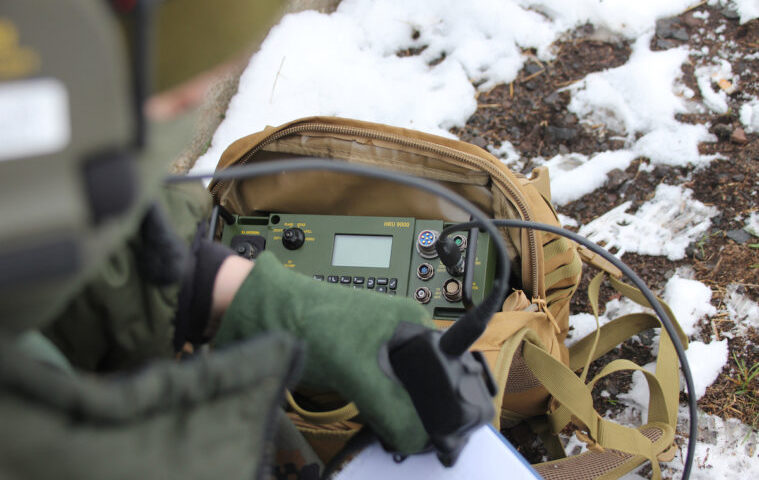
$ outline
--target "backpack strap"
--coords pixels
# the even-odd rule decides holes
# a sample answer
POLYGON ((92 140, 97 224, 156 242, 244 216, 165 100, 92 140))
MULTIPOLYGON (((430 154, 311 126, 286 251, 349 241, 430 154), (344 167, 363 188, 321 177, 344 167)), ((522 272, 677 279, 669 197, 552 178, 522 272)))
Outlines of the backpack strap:
MULTIPOLYGON (((523 355, 532 372, 550 392, 558 404, 543 422, 535 422, 534 428, 544 439, 549 438, 548 429, 555 435, 571 422, 587 431, 577 436, 588 443, 591 451, 575 457, 541 464, 536 467, 543 477, 557 480, 575 478, 615 478, 645 461, 652 462, 653 478, 660 478, 659 460, 668 462, 674 455, 673 443, 677 419, 679 392, 679 380, 678 361, 672 340, 665 334, 661 335, 655 374, 627 360, 615 360, 604 367, 586 386, 585 382, 590 363, 640 331, 661 326, 659 319, 650 313, 635 313, 618 318, 577 342, 570 350, 570 365, 566 367, 537 345, 528 341, 524 342, 523 355), (641 371, 649 384, 649 417, 646 424, 638 429, 622 426, 600 417, 593 408, 592 389, 599 380, 613 373, 624 370, 641 371), (573 372, 583 369, 579 376, 573 372)), ((611 276, 610 281, 614 289, 644 307, 651 307, 639 290, 611 276)), ((591 307, 598 323, 598 294, 605 275, 603 272, 592 279, 588 291, 591 307)), ((663 308, 675 326, 679 338, 687 346, 687 339, 669 307, 662 301, 663 308)), ((545 444, 557 451, 555 438, 545 444)))
POLYGON ((357 406, 352 402, 345 405, 337 409, 325 411, 311 411, 304 408, 299 405, 289 390, 285 392, 287 402, 295 412, 308 422, 317 425, 321 425, 346 421, 351 419, 357 416, 359 412, 357 406))
POLYGON ((561 405, 559 417, 565 418, 568 412, 571 422, 585 429, 585 438, 589 444, 591 450, 601 454, 607 449, 618 451, 630 456, 623 463, 634 460, 628 467, 631 469, 646 460, 650 461, 654 472, 654 479, 660 479, 660 468, 658 464, 658 454, 669 448, 674 439, 674 426, 667 423, 669 414, 662 387, 656 376, 627 360, 618 360, 607 365, 597 377, 587 386, 577 375, 541 348, 529 342, 525 342, 523 348, 523 356, 534 374, 561 405), (649 384, 650 400, 650 421, 640 429, 626 427, 602 418, 594 409, 591 391, 595 381, 617 371, 636 370, 643 372, 649 384), (658 430, 658 435, 643 433, 648 430, 658 430))
POLYGON ((578 253, 583 261, 584 262, 597 268, 598 269, 608 273, 613 277, 617 278, 621 278, 623 275, 621 271, 609 261, 582 245, 578 245, 577 249, 578 253))

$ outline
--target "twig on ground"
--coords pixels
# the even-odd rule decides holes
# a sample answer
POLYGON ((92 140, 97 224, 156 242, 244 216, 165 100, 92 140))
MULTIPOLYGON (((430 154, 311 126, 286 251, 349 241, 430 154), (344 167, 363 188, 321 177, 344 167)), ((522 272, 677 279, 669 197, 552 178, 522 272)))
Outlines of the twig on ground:
POLYGON ((686 13, 690 11, 700 7, 704 5, 709 1, 707 0, 703 0, 698 3, 685 9, 682 13, 686 13))
POLYGON ((542 74, 546 71, 544 67, 543 69, 536 72, 526 77, 519 82, 521 83, 525 83, 542 74))

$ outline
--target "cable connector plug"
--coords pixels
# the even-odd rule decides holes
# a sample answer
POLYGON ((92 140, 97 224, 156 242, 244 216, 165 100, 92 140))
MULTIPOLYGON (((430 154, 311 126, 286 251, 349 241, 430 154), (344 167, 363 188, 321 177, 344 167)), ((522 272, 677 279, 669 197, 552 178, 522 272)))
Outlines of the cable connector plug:
POLYGON ((437 240, 435 247, 436 250, 440 259, 445 266, 448 273, 453 276, 460 276, 464 274, 465 262, 460 247, 450 237, 441 235, 437 240))

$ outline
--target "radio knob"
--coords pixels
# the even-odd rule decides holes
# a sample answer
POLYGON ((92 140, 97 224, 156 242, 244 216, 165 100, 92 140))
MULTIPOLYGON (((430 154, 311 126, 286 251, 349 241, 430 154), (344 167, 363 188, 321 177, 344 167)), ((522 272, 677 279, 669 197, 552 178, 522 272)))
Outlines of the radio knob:
POLYGON ((305 235, 303 231, 299 228, 289 228, 284 230, 282 238, 282 242, 284 247, 289 250, 295 250, 299 248, 304 244, 305 240, 305 235))

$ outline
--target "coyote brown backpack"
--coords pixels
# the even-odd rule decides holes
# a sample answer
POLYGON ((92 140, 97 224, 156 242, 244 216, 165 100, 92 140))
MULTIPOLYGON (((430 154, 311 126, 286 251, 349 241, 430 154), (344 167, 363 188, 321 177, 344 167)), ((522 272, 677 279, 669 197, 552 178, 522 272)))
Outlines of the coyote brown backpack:
MULTIPOLYGON (((592 380, 587 377, 591 362, 642 330, 660 327, 659 319, 648 313, 630 314, 614 320, 568 348, 564 344, 569 328, 569 305, 581 277, 583 261, 601 270, 589 285, 589 300, 597 319, 599 287, 607 274, 614 290, 647 307, 641 293, 621 281, 621 273, 611 264, 564 238, 530 229, 501 229, 512 261, 511 293, 472 349, 483 351, 497 382, 495 428, 509 427, 525 420, 540 437, 555 460, 534 466, 546 479, 614 479, 650 460, 655 478, 660 476, 659 462, 673 459, 679 388, 678 362, 671 340, 662 334, 655 375, 626 360, 615 360, 604 367, 592 380), (592 390, 598 380, 621 369, 643 371, 650 389, 648 422, 638 428, 625 427, 603 418, 593 409, 592 390), (566 458, 557 434, 571 423, 590 449, 584 454, 566 458)), ((216 170, 286 157, 316 157, 379 167, 436 181, 466 198, 492 218, 514 218, 560 225, 550 201, 550 187, 547 168, 536 168, 528 178, 511 171, 491 154, 472 144, 401 128, 333 117, 309 117, 243 137, 225 149, 216 170)), ((234 214, 249 215, 264 212, 343 215, 398 216, 467 222, 465 213, 428 193, 383 180, 324 171, 311 171, 210 183, 214 201, 234 214)), ((351 403, 336 410, 306 410, 288 394, 291 418, 325 462, 334 457, 361 425, 353 417, 360 414, 351 403)), ((435 320, 440 328, 446 328, 452 321, 435 320)), ((319 403, 318 394, 309 399, 319 403)))

